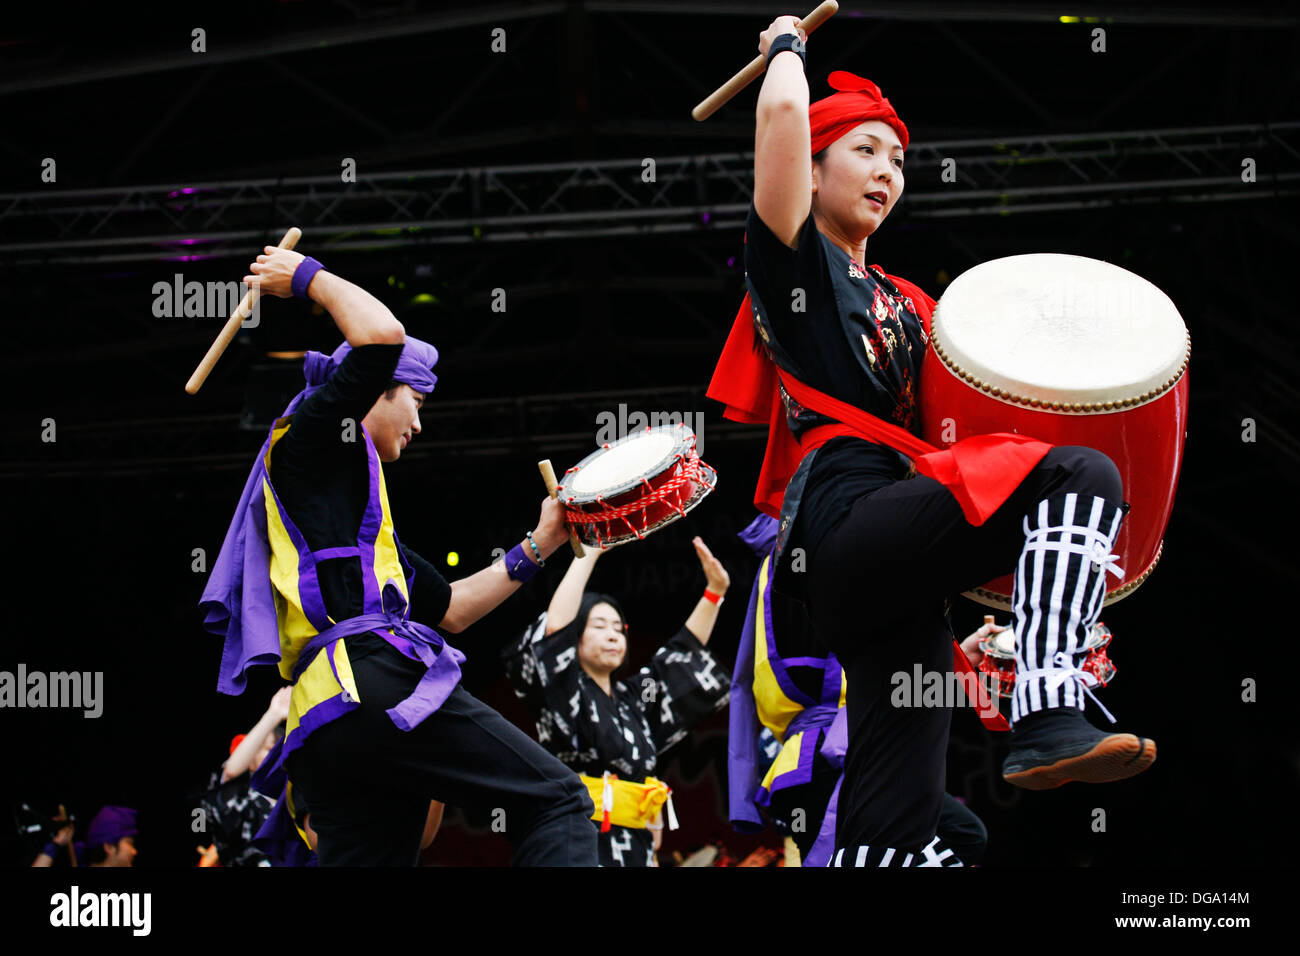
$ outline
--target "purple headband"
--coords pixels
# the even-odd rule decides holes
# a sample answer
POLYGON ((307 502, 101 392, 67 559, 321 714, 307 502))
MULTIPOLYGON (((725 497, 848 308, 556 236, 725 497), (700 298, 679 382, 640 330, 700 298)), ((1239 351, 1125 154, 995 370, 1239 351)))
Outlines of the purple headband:
MULTIPOLYGON (((269 432, 250 472, 221 549, 199 603, 204 613, 204 629, 225 639, 218 681, 218 691, 232 695, 242 694, 246 686, 246 672, 250 667, 280 662, 280 641, 273 589, 270 580, 270 549, 267 534, 264 492, 265 458, 271 440, 269 432)), ((439 357, 436 347, 407 335, 393 378, 425 395, 432 391, 438 378, 431 372, 439 357)), ((353 347, 345 343, 328 356, 315 350, 307 352, 303 368, 307 385, 289 404, 280 417, 290 415, 333 374, 353 347)))
MULTIPOLYGON (((403 349, 393 376, 394 380, 408 385, 416 391, 426 395, 432 391, 437 381, 437 376, 431 371, 440 358, 437 349, 428 343, 407 335, 403 349)), ((308 396, 325 383, 352 350, 352 346, 345 341, 330 356, 313 350, 306 353, 303 369, 307 385, 290 403, 283 415, 291 414, 308 396)))
POLYGON ((109 805, 102 808, 91 821, 86 832, 85 841, 86 845, 91 848, 106 844, 116 845, 123 838, 137 835, 136 820, 137 809, 109 805))

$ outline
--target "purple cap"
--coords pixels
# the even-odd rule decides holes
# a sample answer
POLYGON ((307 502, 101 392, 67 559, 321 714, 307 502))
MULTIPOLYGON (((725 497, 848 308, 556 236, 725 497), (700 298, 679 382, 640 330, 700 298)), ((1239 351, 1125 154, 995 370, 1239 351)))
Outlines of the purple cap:
POLYGON ((123 838, 137 835, 136 818, 137 810, 131 808, 109 805, 102 808, 91 821, 85 837, 87 847, 97 847, 103 844, 115 845, 123 838))

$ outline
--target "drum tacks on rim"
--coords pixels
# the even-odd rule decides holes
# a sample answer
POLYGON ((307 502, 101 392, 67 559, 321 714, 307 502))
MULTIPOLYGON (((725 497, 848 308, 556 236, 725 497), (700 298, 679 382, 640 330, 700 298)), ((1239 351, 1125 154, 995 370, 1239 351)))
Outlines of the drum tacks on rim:
MULTIPOLYGON (((1119 469, 1125 498, 1131 506, 1114 546, 1125 575, 1107 586, 1106 605, 1127 596, 1146 580, 1158 561, 1177 486, 1187 427, 1190 336, 1173 302, 1152 283, 1115 265, 1083 257, 1055 254, 1029 254, 998 259, 973 267, 951 283, 935 308, 921 379, 921 407, 924 438, 940 448, 974 435, 998 432, 1018 433, 1057 445, 1087 446, 1107 454, 1119 469)), ((1013 584, 1009 575, 965 593, 986 606, 1009 609, 1013 584)))
POLYGON ((556 495, 564 503, 569 524, 583 544, 603 548, 640 538, 688 514, 717 484, 716 472, 701 460, 695 450, 696 436, 689 427, 682 423, 641 429, 602 447, 565 472, 556 495))

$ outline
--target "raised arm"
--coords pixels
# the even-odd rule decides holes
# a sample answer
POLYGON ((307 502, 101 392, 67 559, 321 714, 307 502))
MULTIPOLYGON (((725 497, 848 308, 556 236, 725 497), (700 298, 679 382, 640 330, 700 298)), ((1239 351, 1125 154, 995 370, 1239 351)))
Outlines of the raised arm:
MULTIPOLYGON (((315 274, 307 288, 307 295, 327 311, 344 337, 354 348, 369 344, 404 344, 404 328, 387 307, 372 295, 349 281, 322 269, 315 274)), ((250 285, 260 280, 262 293, 284 298, 292 296, 291 282, 295 271, 305 257, 297 252, 266 245, 264 254, 258 256, 243 281, 250 285)))
POLYGON ((70 824, 60 828, 53 840, 37 855, 31 866, 35 867, 52 867, 54 862, 54 854, 50 851, 60 848, 65 852, 71 841, 74 834, 74 826, 70 824))
POLYGON ((287 718, 292 687, 282 687, 274 694, 266 711, 231 754, 223 767, 220 782, 224 783, 238 777, 247 771, 257 769, 252 766, 252 762, 261 749, 268 734, 272 733, 276 726, 287 718))
MULTIPOLYGON (((809 110, 810 94, 802 62, 797 53, 787 50, 777 54, 769 63, 759 95, 756 116, 754 205, 759 216, 776 237, 792 248, 811 208, 812 173, 811 168, 809 110)), ((776 19, 760 36, 759 50, 765 57, 772 42, 783 33, 805 37, 795 26, 797 18, 784 15, 776 19)))
MULTIPOLYGON (((723 566, 711 553, 700 537, 696 536, 693 541, 697 554, 706 577, 706 588, 720 598, 725 594, 730 584, 729 574, 723 566)), ((703 645, 707 645, 717 618, 720 602, 715 603, 707 597, 701 597, 684 625, 703 645)))
POLYGON ((582 597, 597 560, 603 551, 587 545, 584 557, 573 559, 555 592, 548 607, 545 633, 549 635, 565 627, 575 619, 580 608, 582 597))

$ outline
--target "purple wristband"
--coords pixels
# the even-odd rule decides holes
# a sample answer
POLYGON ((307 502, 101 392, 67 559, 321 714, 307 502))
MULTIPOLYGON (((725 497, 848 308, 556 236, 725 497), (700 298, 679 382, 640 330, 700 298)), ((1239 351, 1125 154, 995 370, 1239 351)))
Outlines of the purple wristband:
POLYGON ((529 559, 522 545, 517 544, 504 557, 505 568, 509 577, 513 580, 524 584, 533 577, 539 569, 539 566, 529 559))
POLYGON ((301 298, 308 298, 307 291, 310 284, 317 272, 324 268, 320 262, 311 257, 305 257, 301 263, 297 266, 291 281, 291 290, 294 296, 301 298))
POLYGON ((61 850, 60 846, 51 840, 45 846, 42 850, 42 854, 49 856, 53 859, 57 859, 61 850))

